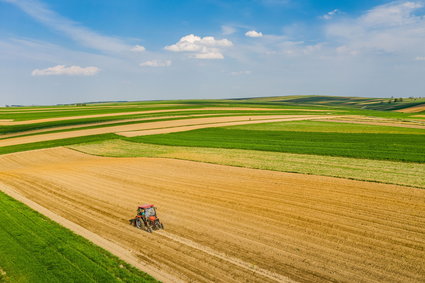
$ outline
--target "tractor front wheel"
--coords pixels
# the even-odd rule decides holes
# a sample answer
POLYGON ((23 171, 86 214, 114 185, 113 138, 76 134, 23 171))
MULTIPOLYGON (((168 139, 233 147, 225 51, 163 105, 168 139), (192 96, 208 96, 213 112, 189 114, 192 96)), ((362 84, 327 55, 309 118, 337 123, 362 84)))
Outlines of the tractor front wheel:
POLYGON ((142 225, 143 226, 141 219, 140 221, 140 218, 136 218, 135 222, 135 226, 140 229, 142 229, 142 225))

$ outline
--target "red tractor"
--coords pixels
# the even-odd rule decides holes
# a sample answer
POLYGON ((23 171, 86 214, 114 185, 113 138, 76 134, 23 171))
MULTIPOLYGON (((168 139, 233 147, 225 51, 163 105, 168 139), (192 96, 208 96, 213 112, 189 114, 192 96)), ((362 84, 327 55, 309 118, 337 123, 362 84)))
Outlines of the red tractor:
POLYGON ((132 225, 140 229, 146 230, 147 231, 151 233, 154 230, 164 229, 163 225, 160 221, 156 214, 156 209, 153 204, 146 204, 148 205, 143 205, 138 207, 136 216, 134 219, 130 219, 130 225, 132 225))

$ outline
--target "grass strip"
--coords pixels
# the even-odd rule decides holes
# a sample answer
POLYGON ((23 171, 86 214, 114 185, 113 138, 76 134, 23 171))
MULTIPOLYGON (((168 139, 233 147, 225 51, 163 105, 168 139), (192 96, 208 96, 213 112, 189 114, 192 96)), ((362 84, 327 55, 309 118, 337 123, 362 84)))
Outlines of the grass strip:
POLYGON ((155 279, 119 259, 113 255, 47 218, 19 202, 0 192, 0 240, 0 264, 3 281, 16 282, 157 282, 155 279))
POLYGON ((416 187, 425 188, 425 164, 399 162, 350 158, 300 154, 234 149, 188 147, 159 145, 138 143, 121 140, 109 140, 73 145, 68 147, 82 152, 99 156, 118 157, 152 157, 171 158, 250 168, 327 176, 394 184, 416 187))

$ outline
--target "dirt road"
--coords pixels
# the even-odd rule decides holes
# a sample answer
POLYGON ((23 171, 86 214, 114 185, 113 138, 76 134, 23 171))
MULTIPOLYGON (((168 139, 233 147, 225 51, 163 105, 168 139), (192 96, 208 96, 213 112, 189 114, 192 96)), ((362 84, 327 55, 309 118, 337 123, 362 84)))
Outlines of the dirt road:
POLYGON ((425 280, 425 264, 423 260, 425 247, 425 191, 412 188, 323 177, 248 169, 177 160, 140 158, 106 158, 90 156, 63 148, 54 148, 0 156, 0 182, 55 213, 116 244, 128 249, 142 262, 187 281, 210 282, 271 282, 292 280, 306 282, 340 281, 345 282, 387 282, 392 281, 409 282, 425 280), (159 207, 158 212, 167 230, 150 234, 128 226, 128 219, 134 215, 136 206, 143 203, 154 203, 159 207))

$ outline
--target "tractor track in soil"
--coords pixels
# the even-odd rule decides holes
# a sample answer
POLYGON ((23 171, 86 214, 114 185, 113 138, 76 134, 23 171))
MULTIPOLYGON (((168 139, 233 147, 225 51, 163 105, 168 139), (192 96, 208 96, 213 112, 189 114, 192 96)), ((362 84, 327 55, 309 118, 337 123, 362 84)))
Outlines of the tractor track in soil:
POLYGON ((386 282, 390 281, 420 282, 425 280, 425 264, 423 260, 425 248, 425 190, 399 186, 307 175, 267 171, 160 158, 108 158, 92 156, 63 148, 53 148, 0 156, 0 183, 54 213, 127 250, 144 265, 184 281, 209 282, 284 282, 288 281, 315 282, 337 281, 346 282, 386 282), (127 220, 134 216, 137 205, 147 202, 158 206, 158 214, 166 229, 150 234, 130 226, 127 220))

